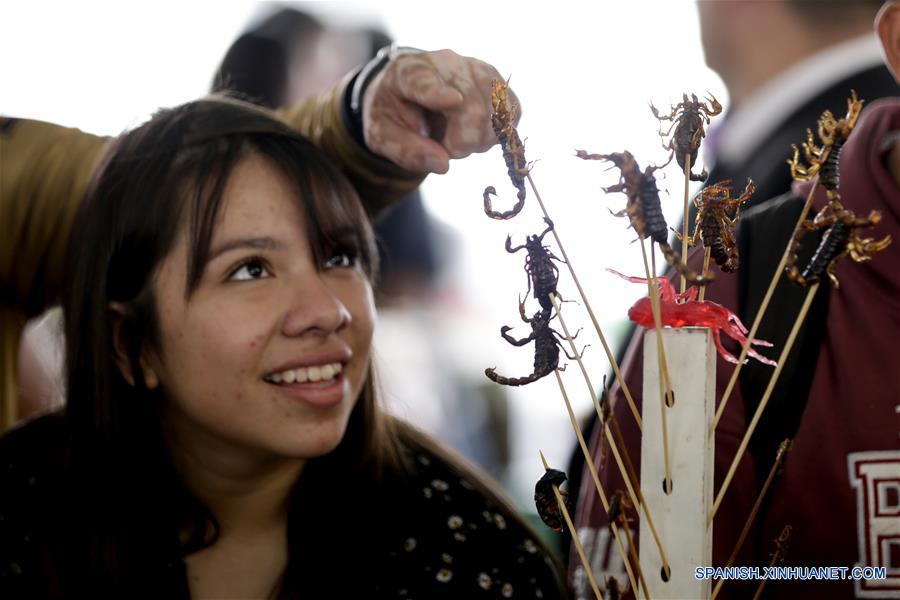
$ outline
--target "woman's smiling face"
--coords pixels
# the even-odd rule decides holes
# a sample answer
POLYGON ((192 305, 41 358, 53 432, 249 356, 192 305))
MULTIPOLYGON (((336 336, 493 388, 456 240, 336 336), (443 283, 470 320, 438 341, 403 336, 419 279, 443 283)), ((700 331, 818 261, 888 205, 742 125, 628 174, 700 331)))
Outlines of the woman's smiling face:
MULTIPOLYGON (((357 242, 350 238, 346 248, 327 252, 323 260, 317 259, 310 241, 306 220, 297 200, 298 190, 279 168, 258 154, 251 153, 239 161, 228 178, 212 234, 208 258, 195 288, 187 292, 189 236, 185 226, 172 252, 161 263, 152 284, 158 318, 158 344, 148 355, 148 365, 164 392, 168 405, 164 415, 179 437, 205 440, 217 447, 251 451, 259 456, 309 458, 326 454, 339 444, 366 376, 375 315, 369 278, 357 262, 357 242)), ((340 240, 340 232, 328 232, 340 240)))

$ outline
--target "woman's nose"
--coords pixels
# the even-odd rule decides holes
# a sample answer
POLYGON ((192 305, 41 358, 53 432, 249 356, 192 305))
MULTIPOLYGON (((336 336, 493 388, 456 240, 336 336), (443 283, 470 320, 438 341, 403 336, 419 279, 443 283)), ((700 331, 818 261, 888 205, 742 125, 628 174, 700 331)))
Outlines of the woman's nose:
POLYGON ((288 336, 317 335, 325 336, 341 330, 351 322, 351 314, 339 297, 320 276, 307 278, 290 287, 290 304, 282 325, 283 333, 288 336))

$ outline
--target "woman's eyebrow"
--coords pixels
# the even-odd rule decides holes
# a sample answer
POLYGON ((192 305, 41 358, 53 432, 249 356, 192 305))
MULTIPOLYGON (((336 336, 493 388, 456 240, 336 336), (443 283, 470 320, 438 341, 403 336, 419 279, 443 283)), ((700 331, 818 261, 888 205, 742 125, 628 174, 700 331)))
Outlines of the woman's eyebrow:
POLYGON ((327 236, 335 240, 345 242, 353 240, 354 241, 360 237, 358 229, 351 225, 342 225, 328 230, 326 233, 327 236))
POLYGON ((220 244, 210 252, 208 260, 212 260, 220 255, 233 250, 241 248, 261 249, 278 250, 283 249, 284 245, 282 242, 270 237, 256 237, 252 238, 239 238, 226 241, 220 244))

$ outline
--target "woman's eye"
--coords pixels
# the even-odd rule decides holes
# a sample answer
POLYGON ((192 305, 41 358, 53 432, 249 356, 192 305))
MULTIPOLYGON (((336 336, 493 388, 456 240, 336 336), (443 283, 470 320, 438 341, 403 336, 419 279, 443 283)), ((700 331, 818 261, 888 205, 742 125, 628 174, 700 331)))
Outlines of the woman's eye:
POLYGON ((264 263, 258 259, 252 259, 244 262, 233 271, 229 277, 229 280, 236 281, 245 281, 259 279, 269 276, 269 273, 264 263))
POLYGON ((325 268, 350 268, 356 265, 357 259, 357 255, 355 251, 349 250, 344 250, 342 251, 335 252, 335 254, 325 261, 325 268))

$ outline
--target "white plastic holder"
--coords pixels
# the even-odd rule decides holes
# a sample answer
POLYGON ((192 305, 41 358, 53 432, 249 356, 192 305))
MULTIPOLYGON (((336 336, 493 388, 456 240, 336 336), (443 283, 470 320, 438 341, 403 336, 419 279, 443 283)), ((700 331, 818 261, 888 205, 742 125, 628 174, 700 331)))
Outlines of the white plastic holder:
POLYGON ((644 337, 641 470, 641 490, 657 529, 671 568, 670 580, 664 581, 661 573, 663 565, 649 526, 641 519, 639 532, 640 564, 652 599, 683 598, 708 599, 711 591, 710 579, 695 579, 695 568, 712 566, 712 525, 706 525, 713 499, 714 436, 708 435, 715 415, 715 376, 716 354, 709 328, 687 327, 662 331, 668 369, 675 398, 674 407, 665 407, 669 446, 668 450, 673 486, 669 495, 663 489, 665 474, 657 337, 655 330, 648 330, 644 337))

